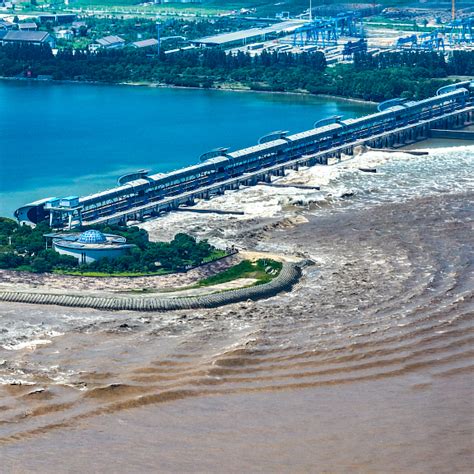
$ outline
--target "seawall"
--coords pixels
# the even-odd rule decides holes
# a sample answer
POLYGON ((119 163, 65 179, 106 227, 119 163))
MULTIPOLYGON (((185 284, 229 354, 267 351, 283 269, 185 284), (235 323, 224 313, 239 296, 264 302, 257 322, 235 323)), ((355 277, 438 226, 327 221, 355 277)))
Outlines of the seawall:
POLYGON ((20 291, 21 292, 8 291, 0 292, 0 301, 9 302, 62 306, 115 311, 123 310, 132 311, 153 311, 157 312, 188 309, 212 308, 248 300, 255 300, 272 297, 281 292, 290 290, 297 282, 301 275, 301 269, 298 264, 285 262, 278 276, 268 283, 250 287, 231 290, 200 296, 168 298, 162 298, 154 296, 117 296, 111 297, 89 296, 80 296, 64 294, 52 294, 48 293, 20 291))

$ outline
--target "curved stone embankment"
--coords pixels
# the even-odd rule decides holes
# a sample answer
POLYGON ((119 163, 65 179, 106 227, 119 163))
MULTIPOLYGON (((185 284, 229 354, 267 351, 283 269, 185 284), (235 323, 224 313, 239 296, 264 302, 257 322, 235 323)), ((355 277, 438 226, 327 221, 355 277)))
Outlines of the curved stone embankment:
POLYGON ((296 263, 284 263, 278 276, 268 283, 251 287, 232 290, 200 296, 168 298, 135 296, 119 297, 79 296, 41 293, 5 291, 0 293, 0 301, 64 306, 105 310, 158 311, 164 311, 188 309, 211 308, 247 300, 256 300, 274 296, 282 291, 290 290, 299 279, 302 270, 296 263))
POLYGON ((122 277, 118 276, 102 277, 97 277, 77 275, 66 275, 51 273, 35 273, 13 270, 0 270, 0 291, 9 291, 11 287, 20 292, 34 292, 40 289, 42 293, 54 293, 71 294, 81 292, 105 292, 109 297, 113 293, 144 289, 165 290, 193 285, 208 277, 221 272, 243 260, 238 253, 207 263, 182 273, 176 273, 161 275, 148 275, 137 277, 122 277))

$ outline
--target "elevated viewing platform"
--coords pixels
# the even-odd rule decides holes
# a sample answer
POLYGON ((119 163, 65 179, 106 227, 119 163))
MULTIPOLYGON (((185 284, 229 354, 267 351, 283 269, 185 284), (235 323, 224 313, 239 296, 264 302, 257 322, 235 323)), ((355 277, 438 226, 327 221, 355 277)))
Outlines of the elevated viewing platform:
POLYGON ((380 149, 395 149, 436 135, 453 133, 456 138, 471 137, 471 132, 459 132, 472 123, 474 116, 474 82, 467 81, 438 90, 438 95, 419 101, 394 99, 380 104, 378 112, 364 117, 343 120, 340 116, 317 122, 312 129, 291 135, 286 132, 274 132, 264 136, 257 145, 231 152, 224 148, 218 148, 202 156, 198 164, 167 173, 149 174, 148 170, 142 170, 121 177, 117 187, 84 197, 48 198, 23 206, 14 212, 18 221, 32 224, 46 220, 54 228, 70 228, 109 223, 125 223, 130 220, 143 220, 185 206, 193 205, 196 199, 206 199, 243 186, 251 186, 260 183, 271 183, 273 177, 284 175, 287 170, 316 164, 327 165, 330 159, 340 159, 342 155, 352 155, 356 146, 368 146, 380 149))

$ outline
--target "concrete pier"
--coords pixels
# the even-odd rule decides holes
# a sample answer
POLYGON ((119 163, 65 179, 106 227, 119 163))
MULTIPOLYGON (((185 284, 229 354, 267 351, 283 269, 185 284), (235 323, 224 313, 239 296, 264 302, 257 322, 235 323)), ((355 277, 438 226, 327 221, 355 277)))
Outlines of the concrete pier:
POLYGON ((474 131, 470 130, 449 130, 431 129, 430 132, 430 137, 433 138, 456 139, 457 140, 474 140, 474 131))

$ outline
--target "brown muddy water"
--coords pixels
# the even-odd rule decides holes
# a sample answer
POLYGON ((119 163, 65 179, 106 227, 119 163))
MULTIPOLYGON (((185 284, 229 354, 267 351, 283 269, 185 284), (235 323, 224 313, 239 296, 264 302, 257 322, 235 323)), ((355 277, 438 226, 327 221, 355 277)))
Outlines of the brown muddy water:
MULTIPOLYGON (((420 187, 409 194, 400 167, 396 175, 396 199, 386 197, 393 185, 389 164, 384 175, 356 178, 372 180, 366 187, 377 197, 358 196, 318 210, 304 211, 307 223, 293 227, 267 223, 258 231, 253 221, 250 233, 243 223, 235 239, 251 248, 305 254, 317 263, 305 269, 303 278, 293 291, 265 301, 244 303, 216 309, 159 314, 111 313, 80 309, 4 304, 1 309, 0 386, 0 451, 2 472, 327 472, 466 473, 474 471, 473 443, 474 421, 473 229, 474 193, 472 186, 444 188, 420 187)), ((449 163, 445 163, 444 177, 450 178, 449 163)), ((430 170, 427 160, 419 169, 430 170)), ((468 150, 468 164, 474 155, 468 150)))

